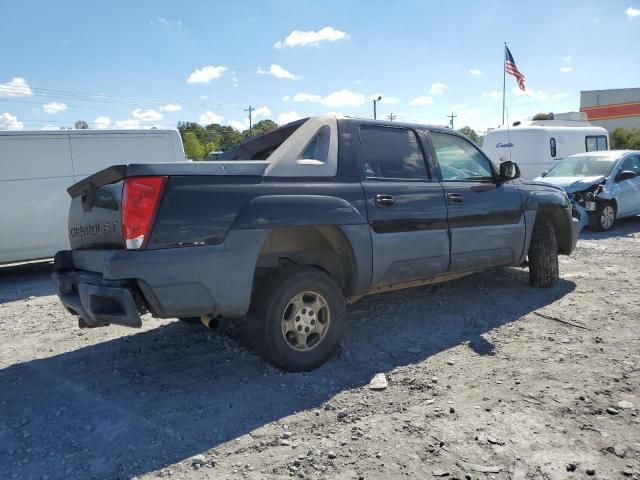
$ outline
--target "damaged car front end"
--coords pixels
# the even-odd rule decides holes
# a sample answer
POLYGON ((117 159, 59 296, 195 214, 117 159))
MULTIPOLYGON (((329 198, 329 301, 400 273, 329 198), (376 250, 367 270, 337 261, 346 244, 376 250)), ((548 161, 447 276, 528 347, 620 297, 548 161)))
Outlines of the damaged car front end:
POLYGON ((588 225, 595 230, 605 231, 610 229, 617 218, 633 215, 640 212, 640 195, 637 191, 640 180, 640 157, 636 151, 599 151, 572 155, 535 180, 563 188, 572 202, 574 217, 579 219, 581 229, 588 225))

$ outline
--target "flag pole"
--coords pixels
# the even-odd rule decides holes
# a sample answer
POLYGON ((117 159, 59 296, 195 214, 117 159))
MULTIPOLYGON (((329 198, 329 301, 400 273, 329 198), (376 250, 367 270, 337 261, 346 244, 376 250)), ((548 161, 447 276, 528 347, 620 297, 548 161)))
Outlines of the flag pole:
POLYGON ((507 46, 506 42, 504 42, 505 48, 503 54, 503 90, 502 101, 502 126, 504 126, 505 122, 505 98, 506 76, 506 52, 507 46))

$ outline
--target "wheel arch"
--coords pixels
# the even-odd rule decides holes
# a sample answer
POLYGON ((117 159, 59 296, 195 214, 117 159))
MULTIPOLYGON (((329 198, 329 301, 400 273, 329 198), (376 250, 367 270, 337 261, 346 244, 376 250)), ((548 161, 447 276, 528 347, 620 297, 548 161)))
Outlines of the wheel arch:
POLYGON ((270 269, 284 267, 290 264, 311 266, 326 272, 338 285, 345 296, 352 296, 358 289, 363 267, 356 254, 357 245, 353 245, 351 235, 338 225, 320 225, 314 226, 281 227, 271 229, 263 245, 257 260, 254 278, 254 286, 259 284, 266 276, 270 269))

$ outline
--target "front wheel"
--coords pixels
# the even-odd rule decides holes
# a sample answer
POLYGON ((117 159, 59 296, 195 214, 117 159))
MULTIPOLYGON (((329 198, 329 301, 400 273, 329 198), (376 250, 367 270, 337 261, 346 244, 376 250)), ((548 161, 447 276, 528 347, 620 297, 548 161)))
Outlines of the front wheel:
POLYGON ((597 207, 596 211, 589 215, 589 223, 591 228, 598 231, 608 231, 613 227, 616 217, 616 209, 614 204, 610 203, 603 203, 597 207))
POLYGON ((248 330, 250 342, 267 362, 282 370, 295 372, 312 370, 325 363, 341 340, 344 330, 346 318, 345 299, 340 289, 330 276, 315 268, 291 266, 280 270, 273 276, 268 278, 256 292, 248 317, 248 330))
POLYGON ((529 272, 529 280, 531 285, 535 287, 549 288, 555 286, 559 278, 558 251, 554 227, 550 222, 545 221, 535 223, 528 254, 529 272))

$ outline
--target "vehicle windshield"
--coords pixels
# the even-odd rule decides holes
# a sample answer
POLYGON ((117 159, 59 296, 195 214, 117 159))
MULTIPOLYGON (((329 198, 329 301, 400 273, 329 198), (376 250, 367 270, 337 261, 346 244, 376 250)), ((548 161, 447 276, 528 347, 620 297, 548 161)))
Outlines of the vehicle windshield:
POLYGON ((611 173, 616 159, 609 156, 578 156, 568 158, 557 165, 547 173, 546 177, 574 177, 597 176, 607 176, 611 173))

